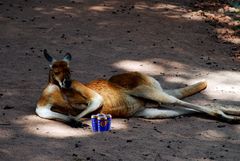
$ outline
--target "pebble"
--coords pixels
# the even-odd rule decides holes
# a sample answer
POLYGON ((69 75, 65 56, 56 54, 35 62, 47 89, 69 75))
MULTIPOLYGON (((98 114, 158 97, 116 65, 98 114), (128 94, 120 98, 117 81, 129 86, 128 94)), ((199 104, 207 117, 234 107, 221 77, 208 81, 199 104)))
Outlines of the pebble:
POLYGON ((6 105, 3 109, 6 110, 13 109, 15 107, 6 105))
POLYGON ((132 142, 132 140, 128 140, 126 141, 127 143, 132 142))

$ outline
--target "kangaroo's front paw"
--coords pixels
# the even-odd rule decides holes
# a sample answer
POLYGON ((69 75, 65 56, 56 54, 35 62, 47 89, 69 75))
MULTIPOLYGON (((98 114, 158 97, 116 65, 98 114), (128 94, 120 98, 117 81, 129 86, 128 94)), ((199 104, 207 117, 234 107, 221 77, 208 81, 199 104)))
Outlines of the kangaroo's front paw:
POLYGON ((77 121, 74 119, 72 119, 68 122, 67 123, 68 125, 74 128, 83 128, 84 127, 82 122, 81 121, 77 121))

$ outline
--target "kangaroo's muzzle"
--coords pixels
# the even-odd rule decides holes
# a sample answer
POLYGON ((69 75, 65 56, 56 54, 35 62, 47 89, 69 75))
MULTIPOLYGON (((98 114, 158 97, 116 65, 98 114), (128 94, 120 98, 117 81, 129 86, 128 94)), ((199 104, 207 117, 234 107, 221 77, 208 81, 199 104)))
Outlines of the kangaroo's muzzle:
POLYGON ((62 83, 62 88, 70 88, 71 86, 71 80, 69 79, 64 79, 62 83))

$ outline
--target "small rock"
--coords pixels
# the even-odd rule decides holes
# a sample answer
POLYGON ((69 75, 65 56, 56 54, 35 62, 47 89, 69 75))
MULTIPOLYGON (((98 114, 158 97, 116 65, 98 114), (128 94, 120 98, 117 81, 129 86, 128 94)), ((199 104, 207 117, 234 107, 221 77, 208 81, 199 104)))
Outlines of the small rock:
POLYGON ((216 127, 221 128, 223 128, 227 126, 225 125, 219 125, 216 127))
POLYGON ((74 153, 73 152, 72 156, 77 157, 78 155, 74 153))
POLYGON ((15 107, 6 105, 3 109, 6 110, 13 109, 15 107))
POLYGON ((62 33, 61 38, 65 38, 65 34, 63 34, 62 33))
POLYGON ((133 141, 132 140, 128 140, 125 142, 129 143, 133 141))

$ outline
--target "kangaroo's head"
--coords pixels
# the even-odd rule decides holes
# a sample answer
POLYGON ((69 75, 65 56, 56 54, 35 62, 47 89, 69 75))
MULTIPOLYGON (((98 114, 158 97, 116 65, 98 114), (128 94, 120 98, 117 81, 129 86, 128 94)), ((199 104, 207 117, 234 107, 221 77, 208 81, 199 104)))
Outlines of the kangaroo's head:
POLYGON ((62 60, 57 60, 50 56, 47 51, 48 50, 44 49, 44 55, 46 59, 47 59, 50 64, 49 77, 49 83, 52 83, 57 85, 61 87, 62 88, 70 88, 71 86, 71 76, 69 67, 69 63, 71 59, 71 55, 68 53, 64 56, 62 60))

